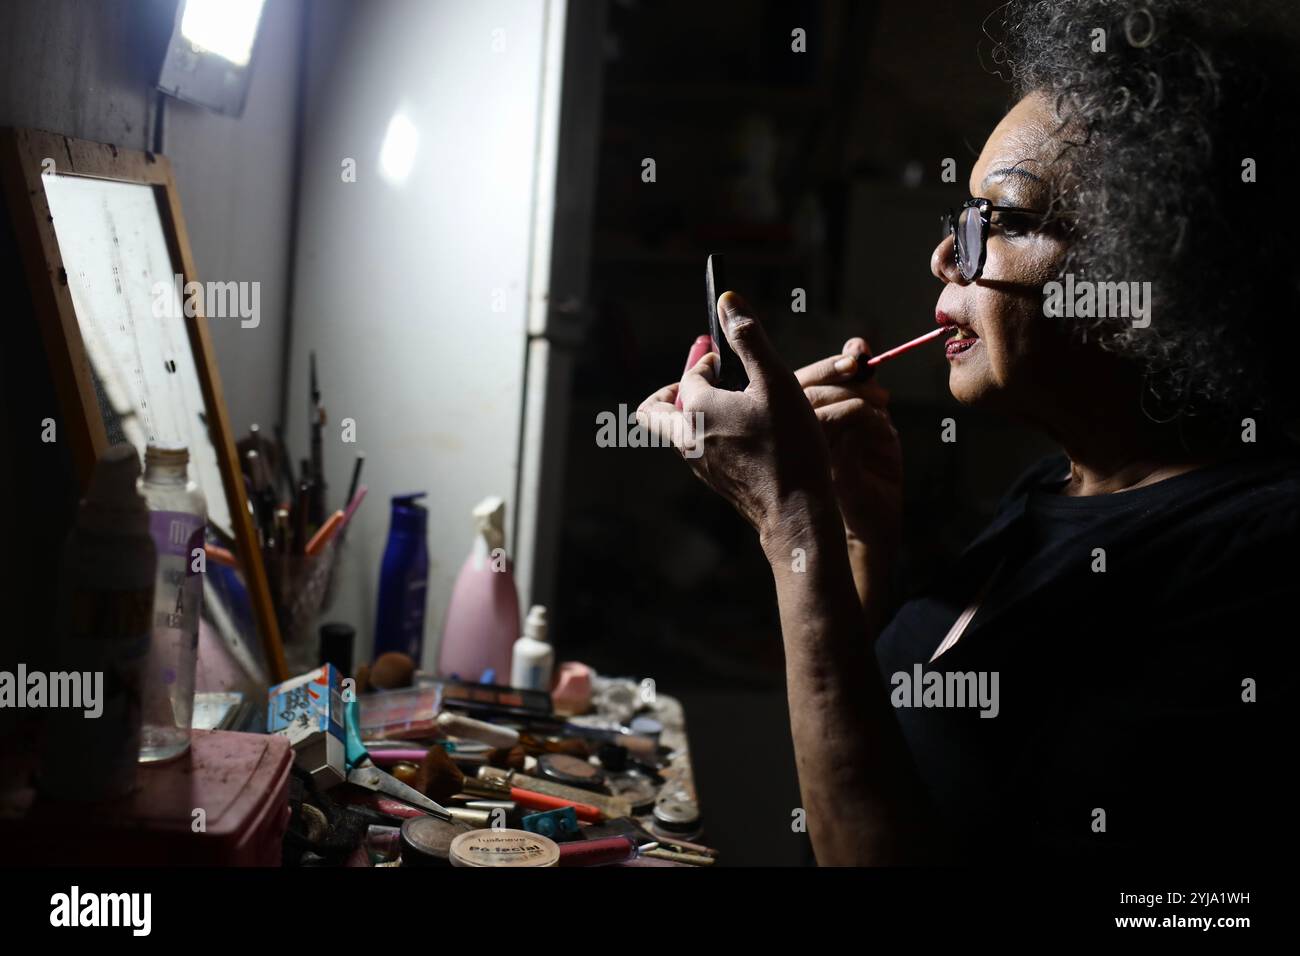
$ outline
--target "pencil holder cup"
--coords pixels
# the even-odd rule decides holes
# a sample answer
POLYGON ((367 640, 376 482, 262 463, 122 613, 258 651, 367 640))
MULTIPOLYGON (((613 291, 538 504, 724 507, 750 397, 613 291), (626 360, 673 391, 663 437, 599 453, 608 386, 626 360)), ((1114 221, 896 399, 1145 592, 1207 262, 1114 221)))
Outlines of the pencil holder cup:
POLYGON ((317 667, 319 663, 319 639, 317 623, 325 602, 338 552, 335 543, 331 541, 317 555, 266 555, 265 561, 273 595, 288 669, 292 677, 317 667))

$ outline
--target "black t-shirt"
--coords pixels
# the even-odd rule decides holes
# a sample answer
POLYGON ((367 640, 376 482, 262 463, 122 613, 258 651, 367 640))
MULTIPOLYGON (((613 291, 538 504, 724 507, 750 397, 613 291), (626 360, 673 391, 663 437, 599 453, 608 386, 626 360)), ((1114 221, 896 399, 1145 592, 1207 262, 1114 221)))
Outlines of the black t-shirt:
POLYGON ((963 858, 1006 860, 1009 856, 1161 859, 1252 858, 1274 852, 1292 802, 1283 790, 1295 746, 1278 747, 1278 708, 1294 701, 1297 547, 1300 542, 1300 461, 1291 458, 1232 462, 1199 469, 1143 488, 1101 496, 1067 497, 1056 493, 1070 471, 1063 455, 1033 465, 1012 487, 989 527, 974 541, 941 585, 901 608, 877 642, 877 661, 895 699, 894 711, 937 814, 963 858), (1002 565, 963 637, 931 665, 929 658, 998 565, 1002 565), (944 681, 927 706, 912 683, 944 681), (982 674, 984 698, 974 691, 982 674))

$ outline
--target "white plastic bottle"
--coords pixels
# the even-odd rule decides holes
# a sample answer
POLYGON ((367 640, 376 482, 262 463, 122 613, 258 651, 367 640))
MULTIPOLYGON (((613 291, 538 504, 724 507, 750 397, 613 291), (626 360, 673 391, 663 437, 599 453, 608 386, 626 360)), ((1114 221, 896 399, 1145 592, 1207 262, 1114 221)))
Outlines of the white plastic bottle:
POLYGON ((139 759, 142 763, 168 760, 184 754, 189 748, 195 688, 196 664, 206 555, 202 553, 206 520, 206 501, 195 483, 188 479, 188 450, 183 446, 150 445, 146 451, 144 476, 140 486, 150 511, 150 530, 157 549, 158 561, 150 655, 145 674, 143 721, 139 759))
POLYGON ((124 796, 134 789, 140 739, 143 672, 150 645, 150 624, 156 569, 155 547, 149 533, 148 511, 136 488, 140 470, 138 451, 127 443, 108 448, 97 463, 63 553, 57 614, 58 659, 61 672, 80 674, 85 708, 53 708, 48 714, 38 786, 44 794, 65 800, 96 801, 124 796))
POLYGON ((547 623, 545 606, 535 605, 529 611, 522 636, 514 643, 510 686, 550 692, 555 652, 547 640, 547 623))

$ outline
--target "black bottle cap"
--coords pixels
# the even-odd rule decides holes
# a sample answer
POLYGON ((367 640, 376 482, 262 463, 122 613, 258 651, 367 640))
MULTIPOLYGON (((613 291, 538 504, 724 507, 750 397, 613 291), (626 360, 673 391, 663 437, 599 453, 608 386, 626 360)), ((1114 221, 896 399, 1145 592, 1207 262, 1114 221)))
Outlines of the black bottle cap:
POLYGON ((624 747, 611 743, 605 743, 600 746, 597 753, 598 758, 603 767, 607 770, 614 773, 621 773, 627 769, 628 759, 628 750, 624 747))
POLYGON ((348 624, 339 622, 330 622, 322 625, 319 630, 320 640, 320 664, 329 663, 339 670, 344 678, 352 677, 353 655, 356 633, 355 628, 348 624))

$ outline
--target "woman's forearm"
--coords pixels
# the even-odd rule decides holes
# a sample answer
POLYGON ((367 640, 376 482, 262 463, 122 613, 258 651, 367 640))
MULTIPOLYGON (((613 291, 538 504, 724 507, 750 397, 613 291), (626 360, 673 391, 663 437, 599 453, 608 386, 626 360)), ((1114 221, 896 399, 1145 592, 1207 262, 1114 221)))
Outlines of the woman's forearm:
POLYGON ((844 532, 836 509, 809 505, 792 509, 793 518, 764 535, 763 546, 773 567, 786 655, 789 705, 796 761, 810 836, 819 864, 870 865, 914 862, 931 859, 935 836, 920 786, 875 663, 867 618, 876 616, 862 606, 850 566, 844 532), (792 552, 802 548, 803 560, 792 560, 792 552))
POLYGON ((866 621, 867 633, 872 639, 884 627, 890 606, 893 556, 894 549, 881 545, 871 546, 852 534, 847 534, 847 554, 854 584, 866 621))
POLYGON ((847 552, 851 571, 856 591, 865 614, 871 602, 872 580, 868 549, 865 544, 850 534, 847 538, 847 552))

